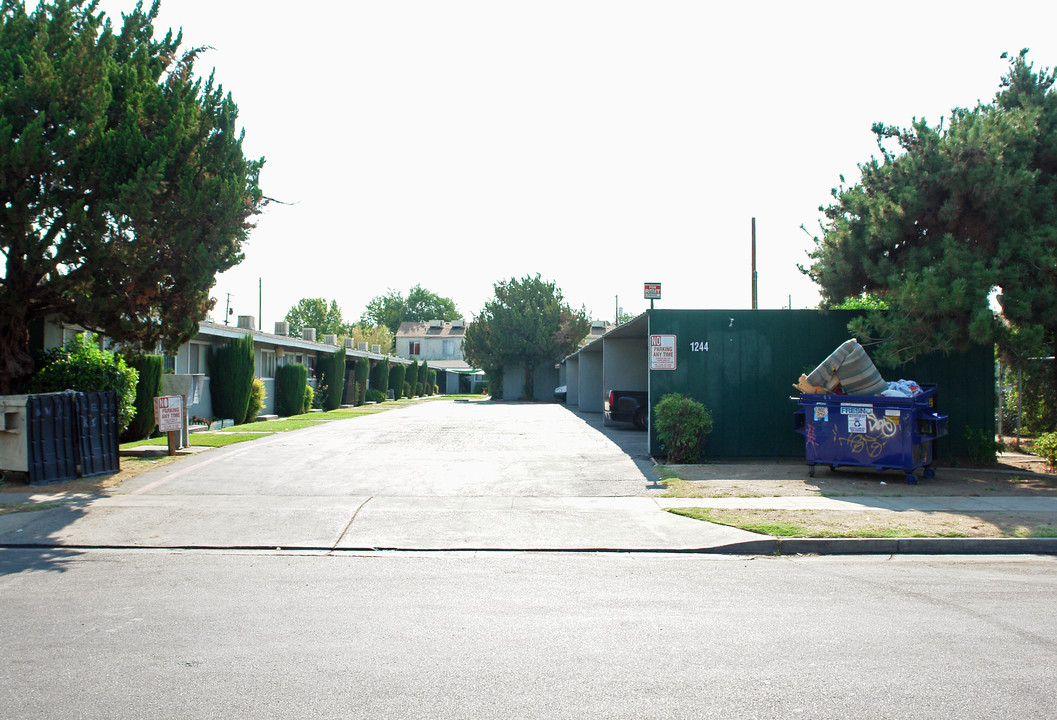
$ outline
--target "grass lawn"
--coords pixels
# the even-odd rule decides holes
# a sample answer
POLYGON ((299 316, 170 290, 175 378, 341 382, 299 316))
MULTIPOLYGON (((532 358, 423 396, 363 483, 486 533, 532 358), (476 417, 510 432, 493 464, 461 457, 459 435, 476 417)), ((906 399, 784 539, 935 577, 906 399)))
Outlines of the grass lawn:
MULTIPOLYGON (((190 445, 194 447, 210 447, 215 448, 256 439, 274 433, 269 431, 247 432, 240 434, 229 433, 223 434, 219 431, 215 432, 205 432, 193 433, 189 435, 190 445)), ((129 443, 121 444, 120 449, 127 449, 144 446, 167 446, 167 438, 159 437, 129 443)))
MULTIPOLYGON (((220 447, 253 440, 277 433, 314 427, 324 423, 370 415, 402 408, 418 402, 442 400, 452 400, 458 398, 478 398, 482 396, 450 396, 446 395, 414 400, 391 401, 353 408, 344 408, 326 412, 310 412, 270 421, 253 422, 213 431, 191 433, 189 437, 191 447, 220 447)), ((167 438, 160 437, 122 444, 120 449, 128 449, 143 446, 167 446, 167 438)))
POLYGON ((946 512, 843 511, 839 510, 763 510, 696 508, 677 508, 668 511, 679 515, 776 537, 821 538, 902 538, 925 537, 983 537, 1042 538, 1057 537, 1057 516, 1053 513, 1025 513, 981 512, 973 514, 946 512))

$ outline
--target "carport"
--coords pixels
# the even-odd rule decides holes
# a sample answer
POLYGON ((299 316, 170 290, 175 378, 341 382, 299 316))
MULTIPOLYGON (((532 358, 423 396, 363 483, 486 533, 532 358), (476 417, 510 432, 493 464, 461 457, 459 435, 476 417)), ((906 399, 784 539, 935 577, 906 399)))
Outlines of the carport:
POLYGON ((581 412, 602 413, 605 395, 611 390, 648 391, 649 384, 647 339, 648 335, 648 316, 644 313, 588 344, 564 360, 566 368, 567 404, 578 407, 581 412))

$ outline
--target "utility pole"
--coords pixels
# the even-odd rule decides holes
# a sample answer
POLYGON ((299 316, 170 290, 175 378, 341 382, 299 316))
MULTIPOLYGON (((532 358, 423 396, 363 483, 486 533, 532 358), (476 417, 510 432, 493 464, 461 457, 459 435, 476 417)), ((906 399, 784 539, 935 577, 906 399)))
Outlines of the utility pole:
POLYGON ((229 317, 231 313, 230 302, 231 297, 231 293, 226 293, 226 300, 224 318, 225 319, 224 324, 229 326, 229 317))
POLYGON ((751 223, 752 244, 751 249, 752 276, 751 285, 751 294, 752 292, 751 305, 752 309, 757 309, 758 305, 757 265, 756 252, 756 218, 753 217, 751 223))

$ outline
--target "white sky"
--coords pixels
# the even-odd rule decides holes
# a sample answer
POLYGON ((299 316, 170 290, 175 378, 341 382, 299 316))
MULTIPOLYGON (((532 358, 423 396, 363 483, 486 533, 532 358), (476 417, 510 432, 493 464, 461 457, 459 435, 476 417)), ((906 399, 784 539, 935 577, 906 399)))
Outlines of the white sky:
MULTIPOLYGON (((860 163, 877 153, 869 127, 876 121, 906 126, 915 115, 935 122, 952 108, 991 99, 1007 66, 999 54, 1028 47, 1037 66, 1057 66, 1057 4, 1051 0, 991 2, 826 2, 717 4, 690 0, 379 1, 371 2, 164 0, 156 32, 183 27, 186 46, 211 45, 197 66, 203 76, 212 69, 239 106, 247 155, 267 157, 261 183, 266 194, 291 204, 270 206, 245 246, 245 262, 217 278, 215 319, 222 320, 227 292, 236 314, 258 315, 258 279, 263 279, 263 329, 270 331, 300 297, 336 298, 347 320, 358 319, 370 299, 392 288, 405 293, 416 283, 453 300, 468 319, 481 310, 497 280, 540 273, 596 319, 612 319, 617 295, 626 313, 644 310, 643 282, 663 282, 662 308, 750 308, 750 218, 757 217, 759 307, 814 307, 816 288, 795 269, 813 243, 799 225, 817 232, 818 211, 842 174, 853 183, 860 163)), ((105 0, 102 7, 117 19, 133 0, 105 0)))

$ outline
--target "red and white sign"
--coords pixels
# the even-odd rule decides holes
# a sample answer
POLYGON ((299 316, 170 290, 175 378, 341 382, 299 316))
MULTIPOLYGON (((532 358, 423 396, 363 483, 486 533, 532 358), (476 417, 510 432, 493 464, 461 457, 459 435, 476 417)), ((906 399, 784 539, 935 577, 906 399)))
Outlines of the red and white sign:
POLYGON ((182 396, 176 396, 170 396, 154 397, 154 403, 155 419, 160 432, 171 432, 183 430, 183 409, 182 396))
POLYGON ((650 370, 675 370, 677 365, 676 346, 676 335, 650 335, 650 370))
POLYGON ((661 283, 644 283, 644 299, 661 299, 661 283))

